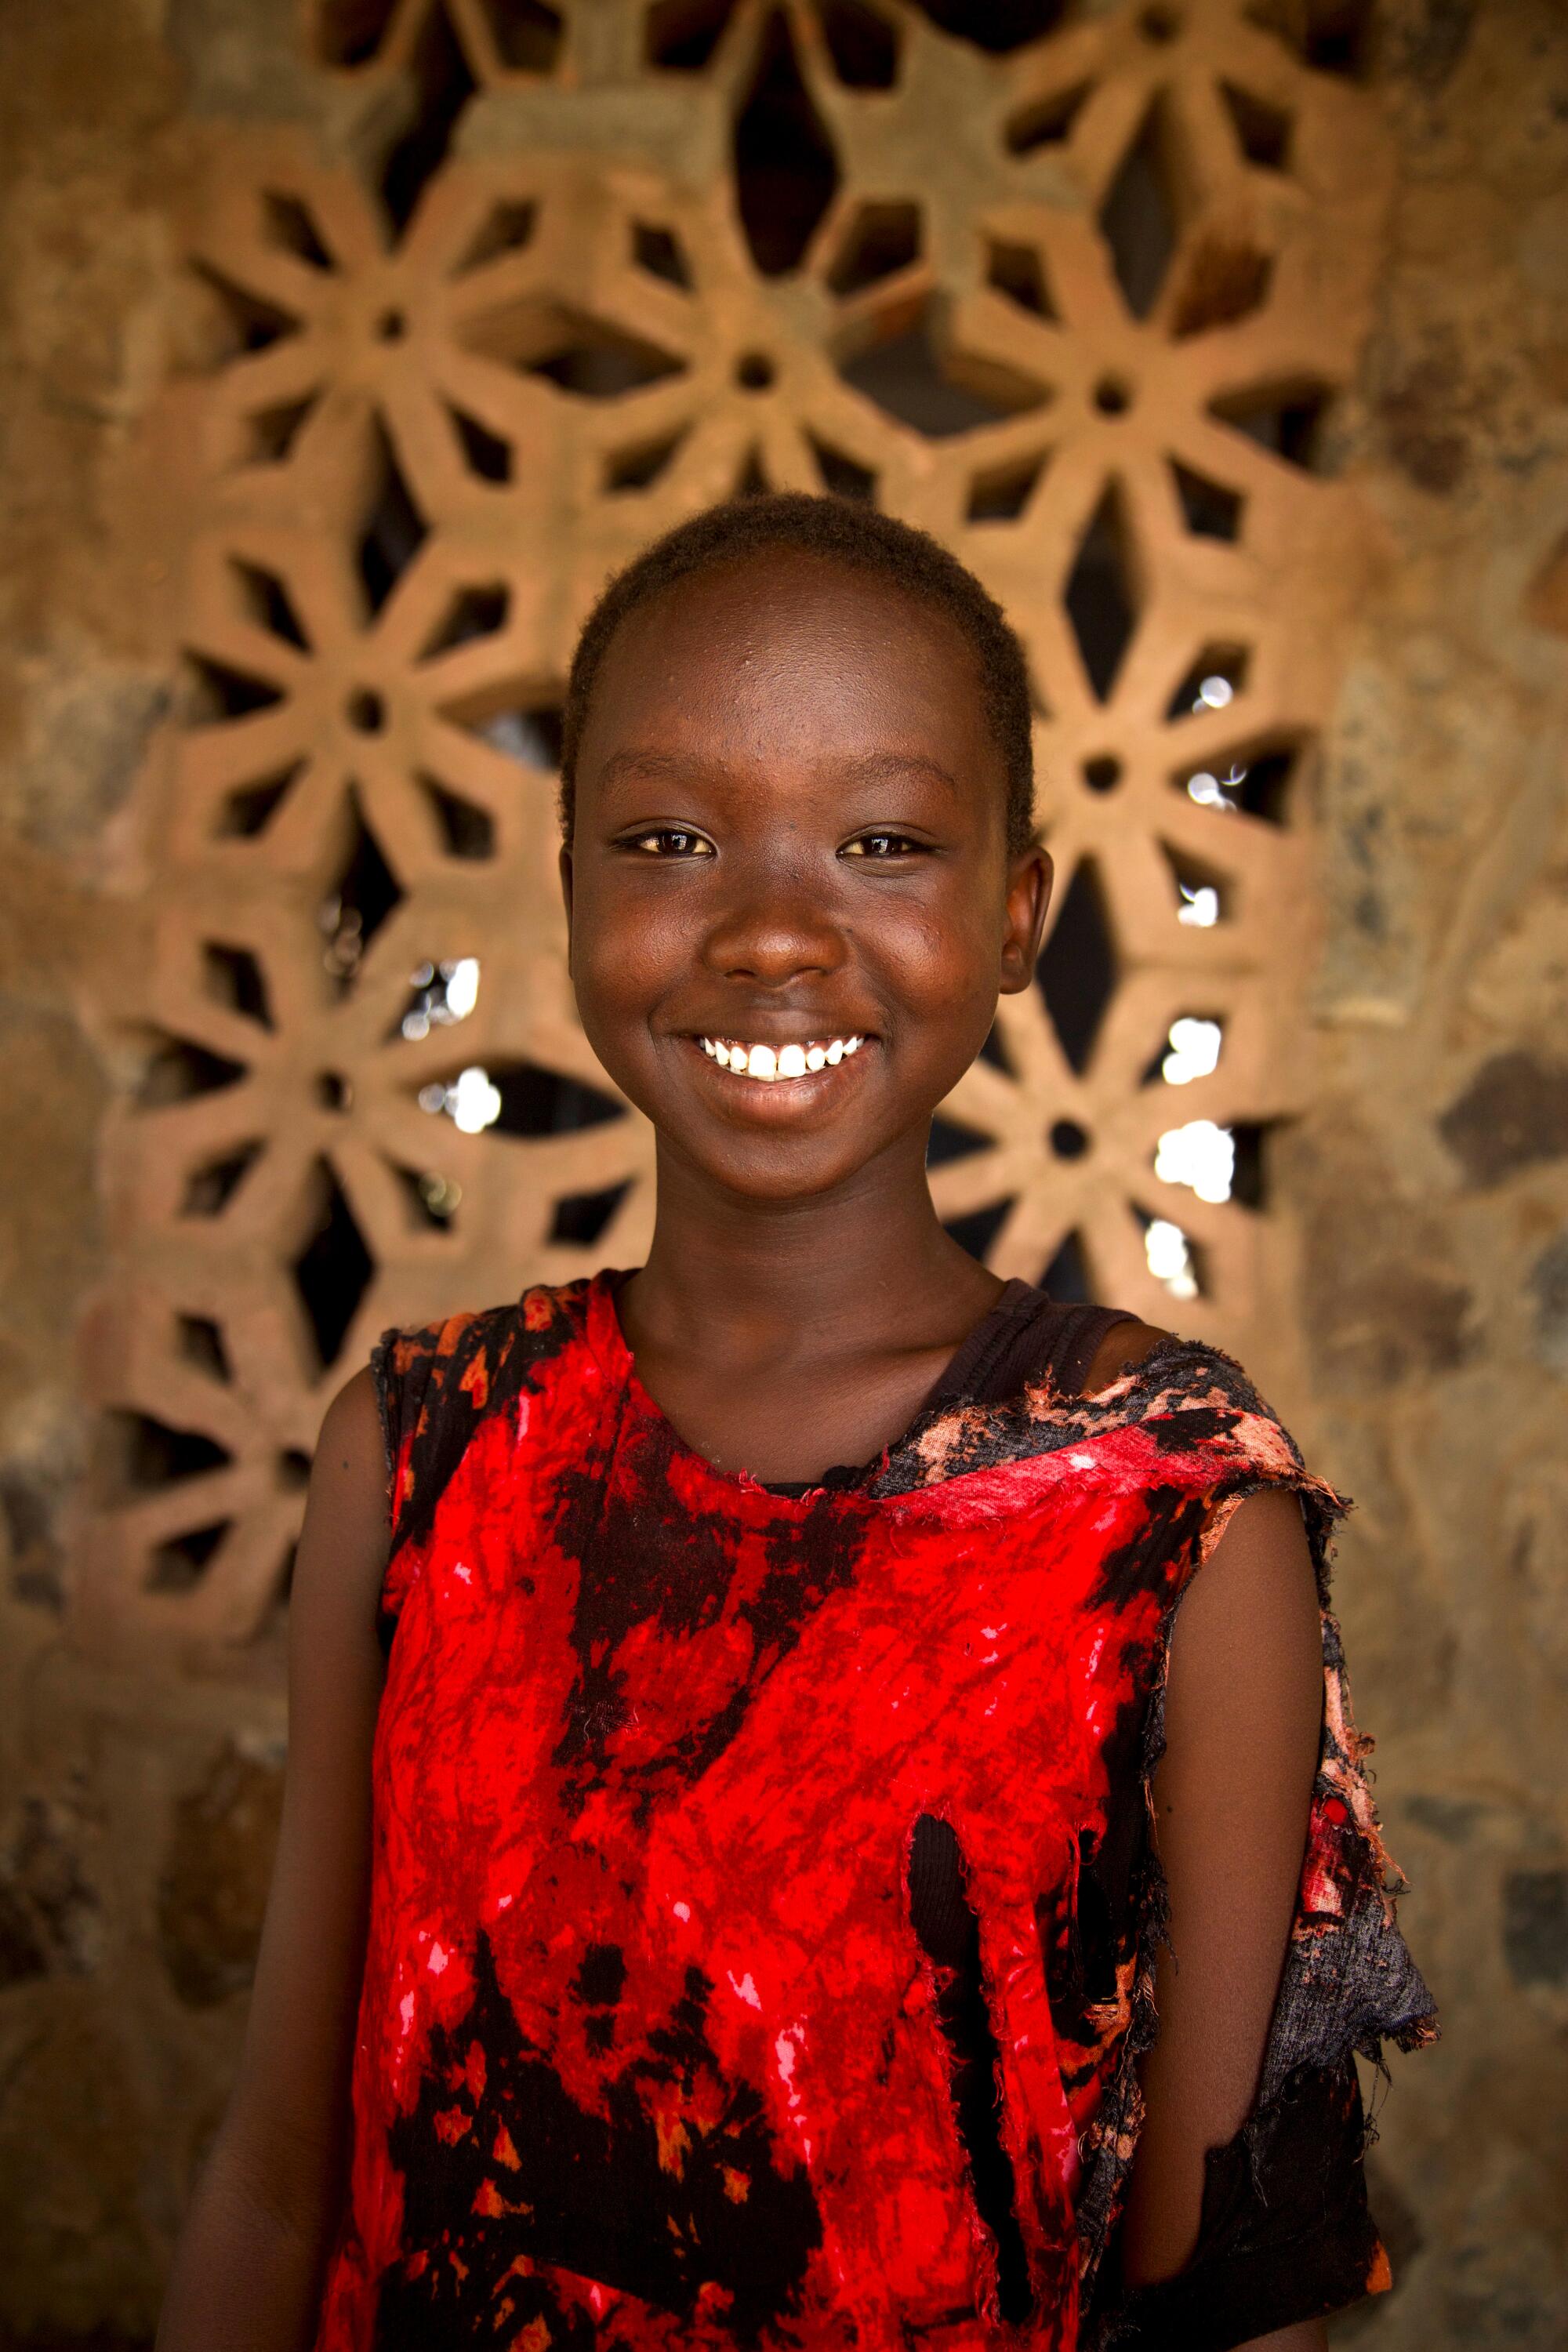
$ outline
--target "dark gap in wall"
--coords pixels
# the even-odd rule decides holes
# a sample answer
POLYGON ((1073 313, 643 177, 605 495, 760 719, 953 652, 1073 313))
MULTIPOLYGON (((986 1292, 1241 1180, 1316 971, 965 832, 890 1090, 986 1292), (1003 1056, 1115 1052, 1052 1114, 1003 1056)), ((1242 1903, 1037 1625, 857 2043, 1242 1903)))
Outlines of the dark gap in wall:
POLYGON ((217 318, 221 320, 225 348, 216 356, 226 358, 258 352, 300 330, 300 320, 279 306, 266 300, 237 283, 208 261, 198 259, 190 264, 193 273, 217 300, 217 318))
POLYGON ((167 1539, 156 1546, 150 1554, 144 1585, 147 1591, 169 1594, 187 1594, 201 1582, 213 1558, 235 1522, 226 1518, 167 1539))
POLYGON ((1053 1257, 1040 1276, 1039 1286, 1051 1298, 1064 1304, 1089 1304, 1092 1297, 1086 1257, 1080 1236, 1074 1231, 1065 1235, 1053 1257))
POLYGON ((1188 253, 1171 322, 1173 339, 1181 340, 1238 322, 1263 306, 1268 297, 1274 268, 1272 256, 1232 235, 1215 234, 1204 236, 1188 253))
POLYGON ((662 477, 689 435, 690 425, 684 425, 639 442, 606 457, 604 465, 604 487, 611 493, 629 491, 649 487, 662 477))
POLYGON ((1229 707, 1230 700, 1244 688, 1250 661, 1247 647, 1215 643, 1204 647, 1174 688, 1163 717, 1171 722, 1229 707), (1207 695, 1203 691, 1206 684, 1211 688, 1207 695), (1228 687, 1228 696, 1220 690, 1228 687))
POLYGON ((228 1385, 233 1380, 232 1367, 218 1322, 208 1318, 181 1314, 175 1316, 174 1331, 177 1352, 184 1361, 219 1383, 228 1385))
POLYGON ((637 222, 633 229, 633 253, 637 266, 682 290, 690 290, 692 280, 690 269, 684 249, 673 232, 665 226, 637 222))
POLYGON ((541 0, 487 0, 486 11, 501 63, 507 69, 542 75, 553 73, 559 62, 563 30, 561 11, 541 0))
POLYGON ((1028 102, 1008 119, 1005 134, 1007 147, 1014 155, 1028 154, 1042 146, 1065 142, 1094 85, 1087 81, 1028 102))
POLYGON ((503 583, 465 586, 454 592, 445 610, 418 654, 419 660, 428 660, 470 641, 497 634, 504 626, 510 607, 510 590, 503 583))
POLYGON ((1173 183, 1164 145, 1164 123, 1158 99, 1150 109, 1109 190, 1100 215, 1100 226, 1110 248, 1113 269, 1129 310, 1137 320, 1146 318, 1158 299, 1176 248, 1178 226, 1173 183))
POLYGON ((932 1118, 927 1153, 927 1168, 935 1168, 975 1154, 991 1148, 991 1138, 953 1119, 939 1114, 932 1118))
POLYGON ((492 1128, 494 1132, 529 1138, 581 1131, 622 1118, 624 1108, 611 1097, 581 1081, 531 1063, 518 1062, 489 1066, 489 1077, 501 1097, 501 1108, 492 1128))
POLYGON ((1240 86, 1223 79, 1219 83, 1220 96, 1231 119, 1240 150, 1247 160, 1259 168, 1281 173, 1288 169, 1293 124, 1289 114, 1240 86))
POLYGON ((988 247, 987 283, 1033 315, 1048 321, 1058 321, 1058 315, 1051 298, 1040 256, 1032 246, 995 239, 988 247))
POLYGON ((836 496, 875 502, 877 481, 875 473, 843 452, 829 446, 808 432, 805 436, 816 458, 824 488, 836 496))
POLYGON ((901 332, 874 345, 839 366, 842 379, 891 416, 931 438, 943 438, 1040 407, 1051 398, 1048 388, 1019 369, 987 361, 983 371, 968 372, 962 357, 946 352, 938 338, 936 304, 928 300, 916 322, 901 332))
POLYGON ((1016 1196, 1009 1196, 991 1204, 944 1223, 944 1230, 976 1259, 984 1262, 991 1248, 1016 1203, 1016 1196))
POLYGON ((1239 539, 1245 501, 1240 494, 1189 467, 1173 458, 1169 461, 1185 526, 1192 534, 1233 543, 1239 539))
POLYGON ((1114 482, 1109 485, 1085 530, 1062 598, 1092 691, 1101 703, 1109 699, 1137 624, 1138 605, 1130 540, 1120 490, 1114 482))
POLYGON ((470 241, 453 274, 466 274, 489 260, 524 248, 531 240, 537 223, 538 206, 532 199, 502 199, 491 206, 475 237, 470 241))
POLYGON ((186 1180, 179 1213, 183 1217, 209 1218, 221 1214, 263 1152, 264 1144, 253 1139, 194 1169, 186 1180))
POLYGON ((816 110, 801 73, 786 15, 777 9, 767 18, 752 77, 734 123, 733 148, 737 210, 754 261, 764 276, 781 276, 798 266, 837 188, 838 171, 830 136, 816 110))
POLYGON ((695 71, 706 68, 733 13, 737 0, 659 0, 648 9, 645 33, 645 54, 648 63, 670 69, 695 71))
POLYGON ((249 950, 208 941, 204 944, 202 951, 205 988, 215 1001, 268 1029, 275 1027, 264 977, 258 957, 249 950))
POLYGON ((409 1222, 414 1230, 450 1232, 461 1197, 460 1189, 434 1171, 416 1171, 397 1162, 388 1162, 403 1192, 409 1213, 409 1222))
POLYGON ((381 191, 390 220, 399 231, 406 226, 425 189, 447 158, 458 121, 477 87, 443 7, 430 10, 412 64, 418 97, 414 122, 388 153, 382 172, 381 191))
POLYGON ((1043 455, 982 471, 972 481, 965 518, 971 523, 1015 520, 1022 515, 1046 467, 1048 459, 1043 455))
POLYGON ((152 1108, 191 1099, 236 1085, 249 1075, 245 1066, 186 1039, 155 1032, 135 1097, 138 1108, 152 1108))
POLYGON ((180 698, 181 716, 190 728, 226 723, 276 706, 284 699, 283 690, 269 681, 207 656, 187 649, 182 657, 185 678, 185 691, 180 698))
POLYGON ((141 1411, 114 1409, 106 1415, 103 1434, 109 1451, 107 1465, 112 1485, 139 1493, 152 1493, 230 1465, 235 1458, 229 1451, 204 1433, 178 1428, 141 1411))
POLYGON ((307 205, 291 192, 268 190, 262 193, 261 206, 264 229, 269 242, 319 271, 331 271, 334 267, 331 254, 321 236, 315 218, 307 205))
POLYGON ((1084 857, 1078 866, 1037 965, 1036 981, 1066 1058, 1075 1073, 1083 1072, 1118 981, 1118 967, 1101 886, 1094 860, 1084 857))
POLYGON ((1067 0, 914 0, 927 18, 940 29, 995 55, 1011 52, 1050 33, 1066 16, 1067 0))
POLYGON ((607 1228, 631 1187, 628 1180, 605 1189, 560 1198, 555 1203, 549 1237, 552 1244, 590 1246, 598 1241, 607 1228))
POLYGON ((364 952, 379 929, 403 899, 403 894, 374 834, 364 821, 356 791, 351 790, 348 799, 351 829, 336 881, 318 909, 318 924, 327 940, 326 958, 328 971, 344 986, 353 978, 364 952))
POLYGON ((416 779, 428 795, 439 825, 446 854, 453 857, 478 861, 489 859, 495 855, 496 826, 489 811, 447 789, 430 775, 418 772, 416 779))
POLYGON ((447 411, 458 438, 466 467, 477 478, 502 484, 512 478, 513 464, 511 446, 466 412, 450 405, 447 411))
POLYGON ((1016 1078, 1017 1073, 1007 1052, 999 1024, 994 1024, 981 1048, 978 1058, 1009 1077, 1016 1078))
POLYGON ((1217 398, 1210 403, 1210 413, 1220 422, 1230 425, 1261 446, 1304 471, 1321 471, 1322 427, 1331 397, 1328 388, 1296 378, 1290 382, 1264 384, 1217 398))
POLYGON ((275 776, 240 786, 226 794, 217 812, 214 830, 219 837, 253 838, 264 830, 294 782, 303 771, 305 763, 301 760, 275 776))
POLYGON ((836 73, 845 86, 857 89, 888 89, 895 86, 899 65, 899 36, 893 25, 863 0, 818 0, 818 14, 836 73))
POLYGON ((246 615, 275 636, 299 649, 309 650, 308 639, 295 606, 281 576, 265 567, 233 556, 229 564, 240 589, 246 615))
POLYGON ((385 427, 378 417, 373 426, 374 444, 371 490, 356 550, 359 572, 372 616, 380 612, 401 577, 416 558, 427 535, 428 527, 414 498, 385 427))
POLYGON ((1270 1137, 1281 1122, 1233 1122, 1229 1129, 1233 1140, 1235 1157, 1232 1177, 1232 1200, 1249 1210, 1262 1210, 1268 1206, 1269 1187, 1268 1152, 1270 1137))
POLYGON ((841 297, 857 293, 911 265, 920 256, 921 245, 921 208, 910 203, 884 202, 863 205, 849 222, 826 279, 831 291, 841 297))
POLYGON ((323 1372, 335 1362, 365 1292, 374 1274, 374 1264, 331 1162, 317 1160, 310 1178, 312 1199, 310 1237, 293 1259, 290 1270, 314 1345, 319 1369, 323 1372))
POLYGON ((317 55, 324 65, 350 68, 371 61, 384 38, 399 0, 320 0, 314 14, 317 55))

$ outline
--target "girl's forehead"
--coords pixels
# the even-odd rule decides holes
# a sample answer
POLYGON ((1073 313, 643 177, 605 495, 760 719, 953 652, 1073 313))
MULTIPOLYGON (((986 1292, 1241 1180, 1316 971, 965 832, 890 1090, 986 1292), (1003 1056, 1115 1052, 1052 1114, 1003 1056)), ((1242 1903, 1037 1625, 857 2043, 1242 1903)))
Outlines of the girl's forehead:
POLYGON ((973 721, 978 664, 965 634, 952 617, 889 575, 793 550, 767 551, 685 575, 629 614, 606 650, 595 690, 593 716, 608 721, 660 708, 693 715, 706 701, 752 704, 785 696, 806 711, 858 701, 885 713, 901 704, 929 725, 942 715, 973 721))

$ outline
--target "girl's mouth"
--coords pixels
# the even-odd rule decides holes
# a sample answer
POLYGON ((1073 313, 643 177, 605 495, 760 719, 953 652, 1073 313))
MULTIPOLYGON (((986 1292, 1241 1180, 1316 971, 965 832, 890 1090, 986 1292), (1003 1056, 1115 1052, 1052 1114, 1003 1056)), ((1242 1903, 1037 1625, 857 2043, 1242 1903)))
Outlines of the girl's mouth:
POLYGON ((721 1068, 741 1078, 769 1085, 800 1079, 838 1064, 858 1052, 865 1040, 858 1034, 824 1037, 779 1045, 704 1036, 697 1041, 705 1054, 721 1068))

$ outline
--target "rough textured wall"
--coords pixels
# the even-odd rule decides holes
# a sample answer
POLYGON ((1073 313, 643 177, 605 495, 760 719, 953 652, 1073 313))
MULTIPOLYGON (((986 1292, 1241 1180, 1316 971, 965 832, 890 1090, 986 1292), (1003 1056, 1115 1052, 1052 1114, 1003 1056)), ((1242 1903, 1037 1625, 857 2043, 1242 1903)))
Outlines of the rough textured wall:
MULTIPOLYGON (((1406 1918, 1449 2015, 1445 2050, 1403 2068, 1373 2164, 1403 2284, 1345 2331, 1401 2343, 1555 2345, 1564 2329, 1560 2118, 1568 1878, 1550 1763, 1563 1738, 1562 1446, 1553 1447, 1568 1343, 1561 1163, 1568 1152, 1561 751, 1568 603, 1563 203, 1568 182, 1568 44, 1553 10, 1505 0, 1479 12, 1430 4, 1387 9, 1369 66, 1396 167, 1386 235, 1356 387, 1330 411, 1318 460, 1346 489, 1337 544, 1307 543, 1299 666, 1312 694, 1321 621, 1351 600, 1356 625, 1313 794, 1324 838, 1327 923, 1306 1034, 1275 1030, 1290 1068, 1225 1116, 1303 1115, 1268 1144, 1271 1267, 1299 1266, 1295 1301, 1261 1309, 1304 1328, 1306 1350, 1268 1327, 1250 1343, 1320 1460, 1363 1506, 1340 1580, 1362 1714, 1378 1729, 1390 1839, 1416 1882, 1406 1918)), ((0 1821, 0 2314, 18 2331, 145 2333, 170 2234, 231 2063, 277 1808, 281 1743, 273 1608, 241 1651, 186 1657, 124 1613, 88 1612, 100 1504, 123 1504, 123 1428, 104 1435, 85 1400, 113 1393, 115 1333, 82 1313, 128 1254, 112 1132, 149 1063, 140 1016, 158 965, 142 809, 192 687, 170 656, 187 623, 190 425, 223 351, 212 307, 180 265, 216 154, 285 127, 334 158, 363 156, 399 136, 308 67, 285 0, 112 9, 83 1, 1 28, 12 312, 5 340, 4 988, 0 1045, 8 1064, 7 1324, 0 1349, 0 1467, 12 1554, 0 1695, 5 1807, 0 1821)), ((1013 443, 951 524, 1017 521, 1034 490, 1013 443)), ((1331 48, 1350 17, 1303 9, 1331 48)), ((526 106, 496 130, 502 153, 528 131, 526 106)), ((1267 954, 1226 1009, 1258 1003, 1267 954)))
POLYGON ((1429 2064, 1401 2066, 1373 2165, 1387 2218, 1421 2242, 1387 2315, 1363 2321, 1368 2341, 1549 2347, 1567 2337, 1568 1853, 1562 1762, 1568 1726, 1568 1454, 1563 1435, 1568 1351, 1568 822, 1563 766, 1568 691, 1568 21, 1558 7, 1508 4, 1412 9, 1391 17, 1384 85, 1401 158, 1388 268, 1344 453, 1381 523, 1378 583, 1363 598, 1328 769, 1329 929, 1317 989, 1316 1097, 1281 1170, 1302 1225, 1310 1436, 1360 1507, 1342 1553, 1340 1586, 1361 1711, 1379 1734, 1379 1790, 1391 1843, 1415 1885, 1403 1918, 1447 2011, 1447 2041, 1429 2064))

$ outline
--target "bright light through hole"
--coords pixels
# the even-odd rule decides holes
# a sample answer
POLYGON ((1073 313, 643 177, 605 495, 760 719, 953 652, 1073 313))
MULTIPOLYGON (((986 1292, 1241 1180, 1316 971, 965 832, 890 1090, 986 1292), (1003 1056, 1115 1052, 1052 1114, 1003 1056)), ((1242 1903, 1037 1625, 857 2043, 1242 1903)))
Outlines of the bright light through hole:
POLYGON ((1155 1219, 1149 1223, 1145 1234, 1146 1261, 1150 1274, 1176 1299, 1188 1300, 1197 1297, 1198 1290, 1189 1246, 1181 1228, 1168 1220, 1155 1219))
POLYGON ((476 958, 463 958, 439 967, 446 981, 446 1008, 455 1021, 466 1018, 474 1009, 479 995, 479 964, 476 958))
POLYGON ((450 1025, 469 1016, 476 1007, 481 969, 478 959, 470 957, 420 964, 409 976, 414 1000, 400 1024, 403 1037, 416 1042, 427 1036, 432 1027, 450 1025))
POLYGON ((1206 928, 1217 923, 1219 913, 1219 898, 1216 888, 1206 885, 1191 887, 1184 883, 1179 885, 1180 901, 1177 910, 1177 919, 1180 923, 1190 926, 1206 928))
POLYGON ((1198 692, 1201 706, 1217 709, 1226 708, 1233 698, 1234 689, 1230 681, 1218 674, 1205 677, 1199 684, 1198 692))
POLYGON ((1216 1068, 1222 1042, 1222 1024, 1208 1019, 1186 1016, 1174 1020, 1168 1033, 1171 1049, 1162 1062, 1162 1075, 1168 1083, 1178 1086, 1208 1076, 1216 1068))
POLYGON ((1165 1132, 1159 1138, 1154 1173, 1164 1182, 1187 1186, 1203 1201, 1215 1205, 1230 1200, 1235 1169, 1235 1142, 1232 1131, 1207 1119, 1194 1121, 1165 1132))
POLYGON ((476 1134, 496 1122, 501 1108, 501 1095, 483 1068, 476 1066, 463 1070, 453 1086, 433 1084, 421 1088, 417 1098, 421 1108, 432 1115, 446 1112, 462 1133, 476 1134))

